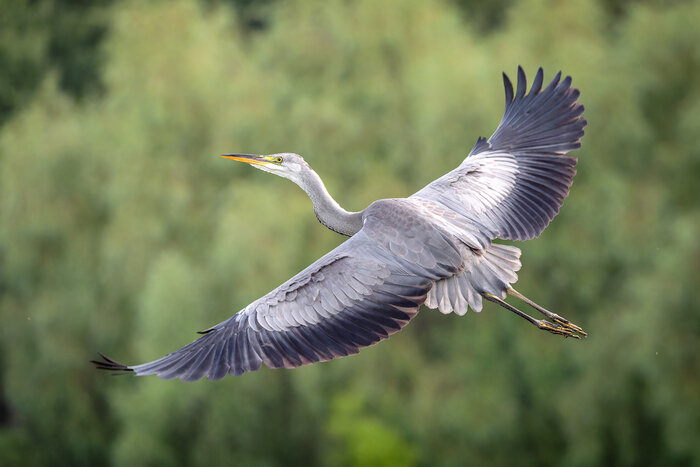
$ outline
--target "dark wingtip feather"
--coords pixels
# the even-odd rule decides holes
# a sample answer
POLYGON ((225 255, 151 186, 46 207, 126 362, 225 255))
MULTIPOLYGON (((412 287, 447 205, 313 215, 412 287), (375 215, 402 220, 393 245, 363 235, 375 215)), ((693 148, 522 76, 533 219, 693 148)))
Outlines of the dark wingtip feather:
POLYGON ((572 80, 571 76, 566 76, 563 81, 562 80, 561 86, 565 88, 569 88, 571 86, 572 80))
POLYGON ((98 352, 98 355, 104 360, 90 360, 90 363, 94 364, 97 369, 113 371, 133 372, 133 370, 127 366, 116 361, 108 357, 103 354, 98 352))
POLYGON ((541 89, 543 82, 543 69, 541 66, 537 71, 536 75, 533 82, 530 92, 531 95, 538 94, 541 90, 541 89))
POLYGON ((553 87, 557 85, 561 79, 562 72, 560 69, 550 83, 549 87, 553 87))
POLYGON ((514 94, 513 87, 512 83, 504 71, 503 74, 503 80, 505 91, 506 108, 511 102, 512 102, 514 94))
POLYGON ((517 77, 517 81, 516 98, 522 98, 525 94, 527 86, 526 78, 525 73, 521 66, 518 66, 517 77))

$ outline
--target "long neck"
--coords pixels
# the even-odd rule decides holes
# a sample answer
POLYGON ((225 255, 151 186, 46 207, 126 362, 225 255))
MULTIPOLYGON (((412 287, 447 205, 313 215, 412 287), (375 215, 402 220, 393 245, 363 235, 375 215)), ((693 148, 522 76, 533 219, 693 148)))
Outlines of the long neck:
POLYGON ((321 179, 313 170, 309 170, 300 181, 299 186, 307 193, 313 204, 316 216, 321 223, 328 228, 336 232, 344 235, 351 236, 358 232, 362 227, 362 221, 361 212, 349 212, 345 210, 331 197, 321 179))

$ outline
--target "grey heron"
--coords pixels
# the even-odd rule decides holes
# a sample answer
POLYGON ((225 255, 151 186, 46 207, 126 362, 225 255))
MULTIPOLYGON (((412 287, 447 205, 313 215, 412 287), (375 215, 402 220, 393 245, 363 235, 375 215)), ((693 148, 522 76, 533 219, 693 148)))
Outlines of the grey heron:
POLYGON ((571 86, 571 77, 561 80, 561 72, 543 89, 543 69, 539 68, 528 93, 524 70, 518 67, 516 91, 504 72, 503 76, 506 106, 502 121, 490 139, 479 137, 470 153, 458 167, 407 198, 377 200, 360 212, 346 212, 329 194, 317 173, 298 154, 284 153, 270 155, 228 154, 222 156, 289 179, 308 193, 319 221, 328 228, 351 238, 278 287, 224 321, 202 332, 199 339, 157 360, 129 367, 106 357, 94 362, 98 368, 193 381, 206 377, 210 380, 257 370, 263 365, 272 368, 291 368, 353 354, 400 330, 417 314, 421 305, 447 313, 465 314, 468 309, 482 310, 482 297, 516 313, 540 329, 567 337, 586 337, 586 333, 570 321, 543 308, 512 288, 521 265, 519 248, 492 242, 496 239, 527 240, 538 236, 556 215, 571 186, 578 158, 566 154, 580 147, 586 121, 582 116, 585 107, 577 102, 580 92, 571 86), (504 300, 510 294, 544 315, 545 319, 537 320, 504 300))

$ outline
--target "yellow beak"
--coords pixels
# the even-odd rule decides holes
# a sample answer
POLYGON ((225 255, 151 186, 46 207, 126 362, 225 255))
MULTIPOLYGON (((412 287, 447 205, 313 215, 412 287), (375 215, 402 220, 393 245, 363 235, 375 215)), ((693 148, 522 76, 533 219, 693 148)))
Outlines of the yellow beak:
POLYGON ((269 156, 265 156, 248 154, 225 154, 220 156, 221 157, 250 164, 266 166, 269 162, 269 156))

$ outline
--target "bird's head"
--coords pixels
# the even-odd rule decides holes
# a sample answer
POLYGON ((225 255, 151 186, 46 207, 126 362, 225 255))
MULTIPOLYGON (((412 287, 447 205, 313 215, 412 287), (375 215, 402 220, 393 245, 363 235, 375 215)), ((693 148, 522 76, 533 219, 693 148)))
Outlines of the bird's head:
POLYGON ((220 156, 226 158, 247 163, 258 169, 278 175, 290 179, 299 185, 303 174, 309 170, 309 166, 300 155, 292 153, 277 153, 279 154, 265 155, 239 154, 227 154, 220 156))

